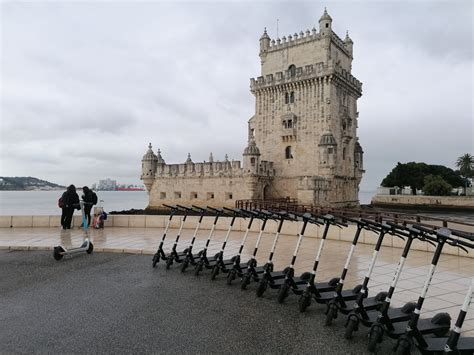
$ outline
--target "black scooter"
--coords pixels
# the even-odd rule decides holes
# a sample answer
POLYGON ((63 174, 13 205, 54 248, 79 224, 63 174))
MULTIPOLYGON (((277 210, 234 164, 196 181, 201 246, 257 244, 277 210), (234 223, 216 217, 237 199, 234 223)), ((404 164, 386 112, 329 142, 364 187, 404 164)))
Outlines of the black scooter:
POLYGON ((473 297, 474 287, 474 278, 472 278, 471 283, 458 316, 455 324, 447 338, 424 338, 425 343, 424 346, 417 346, 423 355, 438 355, 445 354, 468 355, 474 354, 474 337, 462 337, 461 332, 462 326, 473 297))
POLYGON ((423 350, 428 348, 428 344, 427 340, 423 335, 421 331, 418 327, 422 307, 429 287, 443 248, 445 244, 457 247, 464 251, 468 252, 466 248, 474 248, 474 244, 471 243, 464 240, 453 238, 451 235, 453 234, 461 238, 467 239, 470 241, 474 241, 474 237, 465 233, 450 230, 447 228, 441 228, 435 231, 427 229, 418 225, 413 225, 414 228, 427 233, 436 233, 436 236, 438 244, 436 248, 428 274, 427 274, 423 288, 417 302, 416 306, 406 327, 405 333, 398 337, 394 350, 397 355, 406 355, 411 353, 411 350, 415 343, 422 353, 423 350))
MULTIPOLYGON (((416 302, 408 302, 401 308, 391 308, 390 305, 392 297, 402 271, 412 243, 416 239, 426 242, 436 247, 436 238, 432 237, 430 233, 423 232, 410 226, 402 226, 391 222, 387 222, 393 227, 408 233, 405 246, 400 260, 390 286, 387 297, 381 309, 377 312, 367 312, 368 318, 362 319, 362 324, 370 327, 368 346, 369 351, 374 352, 378 343, 382 342, 384 333, 388 334, 392 338, 396 338, 403 334, 412 313, 416 307, 416 302)), ((429 319, 420 319, 418 325, 419 329, 422 334, 430 334, 443 335, 449 330, 450 322, 450 316, 446 313, 440 313, 429 319)))
POLYGON ((154 255, 153 258, 152 262, 152 266, 154 269, 161 259, 166 261, 166 255, 163 249, 164 242, 166 238, 169 227, 173 217, 179 209, 175 206, 164 205, 166 204, 162 205, 170 209, 170 212, 168 220, 157 251, 154 255))
MULTIPOLYGON (((315 264, 309 281, 301 295, 299 301, 299 308, 300 312, 305 312, 310 305, 313 298, 317 303, 326 304, 336 297, 346 301, 353 300, 356 298, 362 287, 362 285, 358 285, 351 290, 343 290, 344 283, 353 254, 359 240, 360 234, 363 229, 373 230, 369 225, 369 224, 359 219, 350 219, 344 215, 341 219, 350 221, 356 224, 357 229, 352 241, 350 250, 348 254, 340 277, 332 280, 328 284, 335 286, 334 292, 324 292, 318 289, 315 283, 316 270, 319 262, 319 257, 315 260, 315 264)), ((323 243, 319 245, 322 252, 323 243)), ((336 307, 336 315, 337 313, 337 305, 336 307)), ((318 250, 318 256, 320 253, 318 250)))

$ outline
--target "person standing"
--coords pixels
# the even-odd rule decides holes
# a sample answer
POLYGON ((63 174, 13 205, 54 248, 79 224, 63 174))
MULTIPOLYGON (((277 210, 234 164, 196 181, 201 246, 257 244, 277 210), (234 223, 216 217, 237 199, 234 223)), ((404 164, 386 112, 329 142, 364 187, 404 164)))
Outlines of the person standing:
POLYGON ((90 225, 91 219, 91 215, 90 213, 93 206, 93 205, 97 204, 98 199, 96 193, 90 189, 89 190, 88 186, 84 186, 83 188, 83 192, 82 199, 84 202, 84 211, 85 215, 87 218, 88 228, 90 225))
POLYGON ((73 215, 75 209, 80 209, 79 197, 76 191, 76 187, 71 184, 63 194, 62 197, 63 205, 62 209, 61 224, 63 229, 70 229, 73 215))

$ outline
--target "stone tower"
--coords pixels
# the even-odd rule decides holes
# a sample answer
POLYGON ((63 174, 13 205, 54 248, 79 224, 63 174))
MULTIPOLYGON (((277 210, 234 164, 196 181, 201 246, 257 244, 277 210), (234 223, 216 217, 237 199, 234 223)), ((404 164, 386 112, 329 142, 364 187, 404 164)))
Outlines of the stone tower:
POLYGON ((259 41, 261 68, 261 75, 250 83, 251 92, 255 97, 255 115, 249 120, 247 145, 243 153, 243 164, 236 160, 229 161, 226 154, 224 161, 215 160, 211 152, 208 162, 193 162, 190 153, 184 164, 166 164, 159 151, 155 156, 150 145, 142 160, 142 179, 149 193, 149 208, 159 208, 164 204, 195 204, 234 207, 236 200, 286 198, 296 199, 298 203, 337 207, 358 205, 358 191, 363 172, 363 150, 358 141, 356 129, 358 124, 357 99, 362 95, 362 85, 351 73, 353 54, 353 43, 348 34, 343 41, 332 30, 332 19, 325 10, 319 21, 319 31, 315 28, 272 40, 265 29, 259 41))
POLYGON ((297 199, 298 203, 337 206, 349 206, 358 204, 358 191, 363 171, 363 152, 357 137, 358 116, 357 99, 362 95, 362 84, 351 74, 353 54, 353 43, 347 33, 344 41, 332 31, 332 19, 325 10, 319 21, 319 32, 315 28, 272 40, 265 29, 260 41, 261 76, 251 80, 251 91, 256 100, 255 114, 249 121, 249 134, 259 148, 262 160, 274 162, 275 176, 271 184, 265 191, 265 199, 289 197, 297 199))

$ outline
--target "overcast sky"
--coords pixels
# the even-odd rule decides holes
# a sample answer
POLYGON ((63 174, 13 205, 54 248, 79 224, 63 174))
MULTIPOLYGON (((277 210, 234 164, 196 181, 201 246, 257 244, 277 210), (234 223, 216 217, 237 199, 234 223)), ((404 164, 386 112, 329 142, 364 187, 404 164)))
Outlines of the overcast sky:
POLYGON ((333 30, 343 38, 347 29, 354 42, 353 75, 363 82, 363 97, 358 100, 360 141, 365 153, 365 172, 361 190, 374 190, 397 162, 420 161, 453 167, 457 157, 465 153, 474 154, 473 90, 473 1, 313 1, 309 2, 257 1, 186 2, 132 1, 61 1, 1 1, 1 144, 0 176, 32 176, 62 184, 88 185, 108 177, 123 183, 140 183, 141 159, 150 141, 155 151, 160 148, 167 163, 183 163, 191 151, 193 161, 207 160, 211 150, 216 158, 222 160, 226 154, 239 161, 247 139, 247 121, 254 113, 254 99, 249 90, 249 78, 260 75, 259 40, 265 26, 271 38, 276 38, 279 18, 279 37, 315 27, 326 6, 333 20, 333 30))

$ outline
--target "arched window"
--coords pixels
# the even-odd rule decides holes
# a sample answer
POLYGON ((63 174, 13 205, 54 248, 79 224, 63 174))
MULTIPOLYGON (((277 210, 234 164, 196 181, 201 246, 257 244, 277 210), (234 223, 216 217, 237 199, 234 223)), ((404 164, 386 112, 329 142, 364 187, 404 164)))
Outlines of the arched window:
POLYGON ((290 77, 292 78, 296 76, 296 69, 295 65, 290 65, 288 69, 290 73, 290 77))
POLYGON ((287 146, 285 149, 285 159, 293 159, 292 151, 292 147, 291 146, 287 146))
POLYGON ((255 158, 253 157, 251 158, 250 159, 251 166, 255 166, 255 158))

